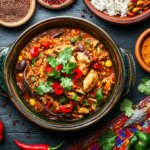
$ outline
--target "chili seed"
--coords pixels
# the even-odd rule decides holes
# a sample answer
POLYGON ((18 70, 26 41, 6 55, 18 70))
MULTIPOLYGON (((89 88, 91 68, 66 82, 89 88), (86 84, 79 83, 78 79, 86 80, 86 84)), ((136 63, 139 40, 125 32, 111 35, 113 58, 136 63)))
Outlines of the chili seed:
POLYGON ((31 135, 27 135, 28 139, 30 136, 31 135))
POLYGON ((5 105, 7 105, 7 102, 5 102, 5 105))
POLYGON ((41 9, 41 6, 39 4, 38 8, 41 9))
POLYGON ((13 121, 13 125, 15 125, 15 121, 13 121))
POLYGON ((22 124, 23 125, 24 125, 23 121, 22 124))
POLYGON ((11 116, 11 113, 9 113, 9 116, 11 116))
POLYGON ((86 11, 84 10, 86 9, 82 8, 83 11, 86 11))
POLYGON ((5 108, 5 105, 3 105, 3 108, 5 108))
POLYGON ((84 14, 81 14, 81 17, 84 17, 84 14))
POLYGON ((91 19, 93 17, 91 13, 89 16, 91 19))
POLYGON ((86 13, 87 13, 85 9, 84 11, 86 13))

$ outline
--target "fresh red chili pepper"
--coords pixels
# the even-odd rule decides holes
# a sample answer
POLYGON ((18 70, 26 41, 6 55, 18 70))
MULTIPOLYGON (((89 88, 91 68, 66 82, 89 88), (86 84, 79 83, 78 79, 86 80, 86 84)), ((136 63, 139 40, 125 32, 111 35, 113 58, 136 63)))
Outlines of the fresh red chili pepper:
POLYGON ((47 48, 49 47, 50 43, 49 41, 45 41, 47 42, 43 41, 42 40, 41 45, 47 48))
POLYGON ((53 69, 57 70, 61 70, 63 66, 62 64, 57 67, 53 69))
POLYGON ((65 77, 69 77, 71 76, 65 73, 64 75, 65 77))
POLYGON ((30 51, 31 57, 33 58, 39 55, 40 52, 38 51, 38 47, 33 47, 30 51))
POLYGON ((96 61, 97 59, 97 57, 95 57, 94 56, 93 61, 96 61))
POLYGON ((55 87, 54 91, 56 95, 61 95, 64 91, 63 87, 59 85, 55 87))
POLYGON ((54 112, 57 112, 57 110, 54 110, 54 112))
POLYGON ((71 81, 73 81, 74 85, 77 85, 77 79, 75 78, 71 81))
POLYGON ((0 145, 3 141, 4 137, 3 129, 3 125, 0 119, 0 145))
POLYGON ((52 86, 54 89, 59 85, 59 82, 56 80, 55 80, 52 86))
POLYGON ((48 101, 46 108, 49 109, 50 103, 51 105, 51 101, 52 100, 48 101))
POLYGON ((60 108, 61 112, 66 113, 70 113, 72 110, 74 106, 74 103, 72 101, 71 107, 68 109, 66 109, 64 105, 61 105, 60 108))
POLYGON ((83 75, 82 71, 77 68, 73 71, 73 74, 76 79, 77 78, 83 77, 81 76, 83 75))
POLYGON ((44 144, 28 145, 18 142, 17 140, 14 140, 14 141, 18 147, 22 148, 20 149, 29 150, 55 150, 59 148, 63 143, 63 141, 59 146, 55 147, 52 147, 48 145, 44 144))
POLYGON ((101 66, 97 63, 91 66, 91 67, 95 69, 99 69, 100 67, 101 66))
POLYGON ((45 72, 51 73, 52 71, 51 67, 46 67, 45 72))
POLYGON ((92 96, 93 94, 95 98, 96 93, 97 92, 92 92, 92 96))

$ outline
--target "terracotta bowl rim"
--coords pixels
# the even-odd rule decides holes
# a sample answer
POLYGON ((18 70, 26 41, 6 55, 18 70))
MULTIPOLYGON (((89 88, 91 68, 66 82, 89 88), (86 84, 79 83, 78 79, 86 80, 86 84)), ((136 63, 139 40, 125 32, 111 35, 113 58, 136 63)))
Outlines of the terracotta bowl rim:
POLYGON ((150 67, 146 65, 146 64, 142 58, 141 53, 141 48, 143 43, 145 39, 149 34, 150 37, 150 28, 149 28, 143 32, 139 37, 136 43, 135 48, 135 55, 138 62, 144 70, 145 70, 150 73, 150 67))
POLYGON ((36 5, 36 0, 30 0, 30 8, 28 13, 24 18, 17 22, 11 22, 13 23, 9 22, 5 22, 1 20, 0 21, 0 25, 7 27, 17 27, 22 25, 26 23, 33 15, 35 11, 36 5))
POLYGON ((125 25, 133 24, 146 20, 149 16, 150 18, 149 12, 150 14, 150 9, 146 10, 139 14, 135 16, 131 17, 122 17, 114 16, 110 16, 104 13, 99 10, 96 9, 90 2, 90 0, 83 0, 87 7, 97 16, 106 21, 114 24, 125 25))

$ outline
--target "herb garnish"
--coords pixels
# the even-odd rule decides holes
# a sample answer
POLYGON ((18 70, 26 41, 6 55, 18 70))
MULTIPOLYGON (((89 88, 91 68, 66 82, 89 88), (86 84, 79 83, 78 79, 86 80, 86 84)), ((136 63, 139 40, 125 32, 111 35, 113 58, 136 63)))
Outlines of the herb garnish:
POLYGON ((98 101, 100 101, 104 99, 104 96, 102 95, 103 91, 99 89, 97 90, 99 91, 97 91, 95 96, 98 101))
POLYGON ((80 34, 78 37, 79 41, 82 41, 82 36, 80 34))
POLYGON ((62 86, 65 92, 72 90, 71 89, 71 85, 72 87, 73 83, 71 79, 67 77, 65 78, 63 77, 59 80, 62 81, 60 85, 62 86))
POLYGON ((52 68, 53 66, 53 68, 58 66, 57 62, 56 61, 55 57, 51 56, 48 58, 47 59, 47 60, 51 66, 52 68))
POLYGON ((37 61, 37 57, 33 58, 32 61, 31 68, 34 67, 35 62, 37 61))
POLYGON ((73 100, 77 101, 78 97, 78 95, 76 94, 73 99, 73 100))

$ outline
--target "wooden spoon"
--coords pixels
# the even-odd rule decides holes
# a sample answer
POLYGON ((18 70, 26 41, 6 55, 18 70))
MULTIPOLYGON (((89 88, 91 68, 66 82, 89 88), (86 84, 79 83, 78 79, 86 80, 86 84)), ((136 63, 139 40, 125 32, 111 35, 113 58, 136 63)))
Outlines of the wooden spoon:
POLYGON ((68 0, 62 4, 58 5, 50 5, 42 0, 37 0, 39 4, 40 4, 44 7, 45 7, 49 9, 57 10, 66 8, 67 7, 74 3, 76 0, 68 0))

